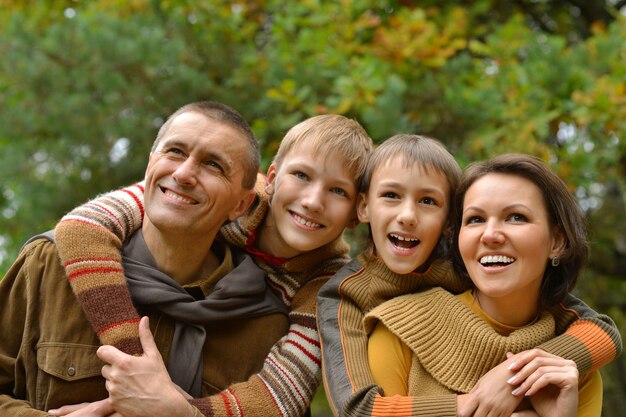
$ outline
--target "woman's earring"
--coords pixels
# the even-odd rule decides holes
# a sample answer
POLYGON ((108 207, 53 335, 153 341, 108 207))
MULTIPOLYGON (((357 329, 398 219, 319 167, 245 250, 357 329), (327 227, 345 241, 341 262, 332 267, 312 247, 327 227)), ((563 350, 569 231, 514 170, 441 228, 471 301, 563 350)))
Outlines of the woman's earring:
POLYGON ((557 267, 560 263, 560 260, 558 256, 553 256, 551 259, 551 264, 553 267, 557 267))

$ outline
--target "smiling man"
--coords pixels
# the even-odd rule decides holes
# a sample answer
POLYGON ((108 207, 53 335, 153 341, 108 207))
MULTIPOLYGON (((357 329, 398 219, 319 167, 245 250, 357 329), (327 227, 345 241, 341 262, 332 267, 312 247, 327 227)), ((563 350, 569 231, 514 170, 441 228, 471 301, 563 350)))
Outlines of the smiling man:
MULTIPOLYGON (((53 236, 41 234, 28 243, 0 284, 0 320, 3 332, 0 342, 0 416, 48 416, 48 410, 71 404, 92 403, 65 409, 68 416, 107 415, 113 411, 107 398, 110 393, 126 393, 128 398, 123 415, 135 415, 133 409, 150 416, 184 416, 201 415, 179 388, 197 397, 246 378, 260 369, 271 347, 288 330, 287 307, 266 284, 265 273, 256 266, 250 256, 225 244, 216 237, 221 225, 235 219, 245 211, 254 197, 253 187, 259 167, 258 145, 248 125, 236 111, 220 103, 201 102, 187 105, 175 112, 161 128, 151 151, 145 178, 145 214, 142 228, 124 242, 122 260, 129 290, 140 315, 149 317, 140 324, 144 354, 136 357, 126 355, 111 346, 104 347, 96 354, 100 341, 73 293, 68 278, 79 294, 91 297, 96 290, 104 306, 122 298, 119 293, 125 287, 113 285, 94 285, 94 276, 100 270, 89 266, 107 261, 102 253, 95 253, 73 265, 60 265, 53 236), (160 354, 162 362, 151 360, 160 354), (169 374, 162 372, 165 363, 169 374)), ((100 331, 122 332, 127 324, 121 322, 100 331)), ((84 236, 85 241, 102 237, 98 229, 84 236)), ((99 311, 110 322, 117 309, 99 311)), ((121 267, 112 260, 108 268, 121 267)))

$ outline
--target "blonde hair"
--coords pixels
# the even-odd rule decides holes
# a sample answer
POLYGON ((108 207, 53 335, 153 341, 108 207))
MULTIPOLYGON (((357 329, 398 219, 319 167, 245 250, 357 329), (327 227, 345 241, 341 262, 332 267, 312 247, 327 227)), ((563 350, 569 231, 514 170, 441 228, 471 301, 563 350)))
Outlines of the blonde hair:
POLYGON ((360 181, 365 171, 366 165, 373 148, 372 140, 362 126, 356 121, 341 115, 328 114, 311 117, 292 127, 285 135, 273 160, 274 164, 278 167, 287 154, 295 147, 302 143, 306 142, 313 145, 313 152, 317 153, 339 155, 343 157, 348 168, 354 174, 357 190, 359 187, 360 181))

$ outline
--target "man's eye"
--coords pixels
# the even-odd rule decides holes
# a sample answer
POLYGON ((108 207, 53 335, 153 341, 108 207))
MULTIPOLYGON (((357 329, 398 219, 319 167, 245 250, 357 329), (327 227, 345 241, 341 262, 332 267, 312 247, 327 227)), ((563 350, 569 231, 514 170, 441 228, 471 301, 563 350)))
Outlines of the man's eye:
POLYGON ((184 155, 184 153, 181 149, 177 148, 170 148, 166 150, 166 153, 170 154, 179 155, 184 155))
POLYGON ((224 171, 221 165, 217 162, 213 160, 209 160, 204 162, 205 165, 213 169, 219 170, 220 172, 224 172, 224 171))

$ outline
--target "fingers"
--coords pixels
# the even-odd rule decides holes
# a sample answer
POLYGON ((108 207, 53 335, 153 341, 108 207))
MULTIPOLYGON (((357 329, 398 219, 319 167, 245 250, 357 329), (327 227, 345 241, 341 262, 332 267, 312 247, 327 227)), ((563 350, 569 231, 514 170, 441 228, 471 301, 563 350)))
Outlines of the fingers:
POLYGON ((61 407, 57 409, 54 409, 48 410, 48 413, 55 416, 63 416, 70 413, 78 410, 88 405, 90 403, 85 402, 83 403, 76 404, 70 405, 66 405, 61 407))
POLYGON ((109 345, 100 346, 96 352, 97 356, 104 362, 108 364, 116 364, 121 362, 125 360, 125 359, 130 356, 126 354, 113 346, 109 345))
POLYGON ((108 416, 115 411, 107 398, 103 400, 97 401, 91 403, 87 402, 78 404, 64 406, 57 409, 48 410, 48 413, 54 416, 64 416, 71 417, 76 416, 103 417, 108 416))
POLYGON ((518 385, 512 392, 513 395, 531 395, 548 385, 553 384, 563 388, 567 388, 574 384, 577 386, 579 374, 576 365, 573 361, 567 360, 543 351, 542 356, 538 356, 533 359, 527 364, 514 376, 508 380, 509 384, 514 385, 518 385))
POLYGON ((149 317, 145 316, 141 318, 139 325, 139 335, 141 344, 144 352, 146 356, 150 357, 154 357, 156 355, 160 355, 152 334, 149 327, 149 317))
POLYGON ((510 361, 510 365, 508 367, 509 370, 514 371, 518 371, 521 369, 535 358, 539 356, 543 356, 546 352, 540 349, 536 348, 516 353, 518 354, 507 353, 507 361, 510 361))

